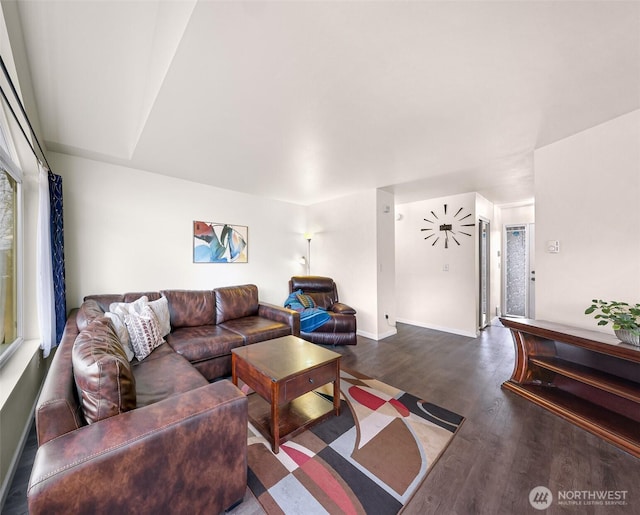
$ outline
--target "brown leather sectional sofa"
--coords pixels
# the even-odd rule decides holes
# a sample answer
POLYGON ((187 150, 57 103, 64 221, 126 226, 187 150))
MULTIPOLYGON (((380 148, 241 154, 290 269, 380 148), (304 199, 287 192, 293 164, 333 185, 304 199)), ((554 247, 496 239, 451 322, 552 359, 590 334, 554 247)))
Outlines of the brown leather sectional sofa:
POLYGON ((37 452, 27 493, 30 513, 220 513, 243 499, 247 483, 247 398, 227 379, 209 382, 230 374, 230 348, 290 334, 299 335, 299 315, 291 310, 258 302, 258 288, 252 284, 205 291, 171 290, 86 297, 82 306, 70 313, 61 342, 57 349, 36 407, 37 452), (152 301, 164 296, 168 300, 171 329, 164 342, 141 361, 127 359, 113 324, 104 315, 112 302, 132 302, 144 294, 152 301))

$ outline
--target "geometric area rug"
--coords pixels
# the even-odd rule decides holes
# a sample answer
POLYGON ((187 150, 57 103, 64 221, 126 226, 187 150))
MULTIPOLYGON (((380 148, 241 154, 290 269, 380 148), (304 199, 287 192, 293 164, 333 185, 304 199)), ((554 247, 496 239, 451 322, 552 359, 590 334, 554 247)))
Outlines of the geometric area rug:
MULTIPOLYGON (((447 446, 464 420, 461 416, 386 384, 353 371, 341 370, 341 415, 328 418, 280 445, 280 453, 274 455, 269 444, 250 423, 248 434, 248 486, 268 514, 310 514, 314 513, 395 514, 402 510, 447 446)), ((332 401, 333 390, 330 383, 315 392, 332 401)))

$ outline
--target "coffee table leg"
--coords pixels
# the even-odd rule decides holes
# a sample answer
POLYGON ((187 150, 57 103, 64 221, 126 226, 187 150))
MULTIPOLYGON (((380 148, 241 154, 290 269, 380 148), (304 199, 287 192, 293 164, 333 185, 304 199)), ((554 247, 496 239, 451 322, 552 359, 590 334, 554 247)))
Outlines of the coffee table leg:
POLYGON ((279 386, 277 382, 273 382, 272 385, 271 412, 271 432, 273 440, 272 443, 272 449, 274 454, 279 454, 279 411, 278 406, 279 390, 279 386))

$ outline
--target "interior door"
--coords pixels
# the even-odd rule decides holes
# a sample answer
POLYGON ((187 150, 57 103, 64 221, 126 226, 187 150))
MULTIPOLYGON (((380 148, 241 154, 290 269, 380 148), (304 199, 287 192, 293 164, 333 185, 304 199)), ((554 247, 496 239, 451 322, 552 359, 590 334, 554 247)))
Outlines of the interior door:
POLYGON ((504 296, 503 303, 505 316, 534 318, 535 280, 535 271, 532 267, 533 263, 532 252, 534 247, 533 242, 533 236, 534 228, 533 224, 514 224, 505 226, 504 236, 505 248, 503 284, 504 284, 504 296))

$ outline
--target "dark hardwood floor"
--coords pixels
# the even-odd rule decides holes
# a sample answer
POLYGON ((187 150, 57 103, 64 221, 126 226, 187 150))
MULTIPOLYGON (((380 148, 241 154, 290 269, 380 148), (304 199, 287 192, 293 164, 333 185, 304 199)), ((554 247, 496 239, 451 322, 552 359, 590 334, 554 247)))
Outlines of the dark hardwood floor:
POLYGON ((27 487, 37 447, 37 439, 33 420, 27 437, 12 483, 8 491, 2 510, 2 515, 23 515, 28 513, 26 497, 27 487))
POLYGON ((504 515, 538 513, 529 503, 529 494, 533 487, 546 486, 556 498, 559 491, 626 491, 626 505, 559 505, 556 499, 545 513, 607 514, 632 513, 640 514, 640 488, 636 484, 640 475, 640 460, 533 404, 501 388, 501 384, 512 375, 514 361, 514 348, 510 332, 497 321, 475 339, 399 324, 397 335, 378 342, 359 340, 358 346, 341 349, 343 367, 353 368, 465 416, 465 422, 404 511, 408 514, 504 515))
MULTIPOLYGON (((378 342, 359 337, 358 345, 334 348, 343 355, 342 365, 376 378, 465 416, 465 422, 405 509, 405 514, 506 515, 543 513, 531 507, 528 494, 534 487, 545 486, 552 492, 555 501, 544 513, 607 514, 640 514, 640 487, 636 486, 640 473, 640 461, 606 442, 500 387, 501 383, 511 376, 514 362, 514 351, 510 332, 497 322, 474 339, 398 323, 398 334, 378 342), (556 498, 559 491, 591 495, 595 492, 624 492, 626 505, 573 504, 559 505, 556 498)), ((8 514, 26 513, 25 495, 27 474, 17 474, 3 511, 8 514)), ((249 495, 246 501, 232 512, 238 514, 261 512, 249 495)), ((27 444, 20 467, 28 472, 34 446, 27 444)))

